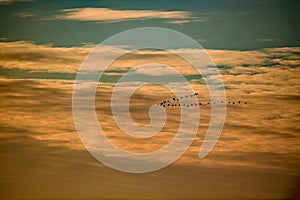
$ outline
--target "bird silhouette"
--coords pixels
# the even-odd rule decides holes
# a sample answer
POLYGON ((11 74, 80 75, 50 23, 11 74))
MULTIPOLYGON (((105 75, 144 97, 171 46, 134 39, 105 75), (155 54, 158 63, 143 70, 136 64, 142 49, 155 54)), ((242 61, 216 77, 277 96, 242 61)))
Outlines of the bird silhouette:
MULTIPOLYGON (((167 99, 163 100, 159 103, 157 105, 159 106, 166 107, 188 107, 199 106, 215 104, 214 105, 222 104, 227 103, 222 100, 212 102, 208 101, 204 102, 203 101, 195 103, 182 104, 178 103, 182 100, 190 99, 195 97, 199 95, 198 93, 193 93, 195 94, 181 96, 177 98, 178 97, 172 97, 171 99, 167 99), (170 104, 171 100, 174 103, 170 104)), ((242 104, 242 103, 247 104, 247 101, 237 100, 239 101, 228 101, 227 104, 233 105, 242 104)), ((194 98, 193 101, 195 100, 194 98)))

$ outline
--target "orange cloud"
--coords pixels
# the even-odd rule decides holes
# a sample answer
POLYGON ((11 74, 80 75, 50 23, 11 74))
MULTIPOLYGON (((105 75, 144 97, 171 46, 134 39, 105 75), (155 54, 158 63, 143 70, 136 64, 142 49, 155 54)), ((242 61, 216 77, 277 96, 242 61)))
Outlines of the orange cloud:
POLYGON ((87 7, 89 8, 80 8, 66 9, 62 10, 63 14, 55 16, 53 19, 71 20, 86 21, 109 22, 115 22, 132 20, 153 19, 172 19, 175 21, 170 21, 166 23, 173 23, 177 24, 182 23, 187 23, 200 20, 193 17, 190 12, 182 11, 166 11, 144 10, 116 10, 105 8, 93 8, 87 7))

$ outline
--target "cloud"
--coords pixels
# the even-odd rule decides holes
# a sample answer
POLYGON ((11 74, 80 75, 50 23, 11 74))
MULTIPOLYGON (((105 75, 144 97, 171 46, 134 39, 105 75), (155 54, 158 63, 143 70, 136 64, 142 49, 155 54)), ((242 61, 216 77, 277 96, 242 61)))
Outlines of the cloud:
POLYGON ((165 23, 174 24, 182 24, 186 23, 199 22, 204 22, 207 20, 203 19, 196 19, 190 18, 192 19, 184 19, 174 20, 168 21, 165 23))
POLYGON ((8 5, 16 1, 14 0, 0 0, 0 5, 8 5))
POLYGON ((278 41, 278 39, 272 38, 261 38, 257 39, 257 41, 262 42, 271 42, 278 41))
POLYGON ((201 38, 195 40, 200 43, 204 42, 208 42, 206 41, 208 40, 201 38))
MULTIPOLYGON (((280 93, 298 94, 299 67, 300 63, 299 55, 300 47, 286 47, 284 48, 272 48, 248 51, 218 50, 207 50, 207 51, 217 65, 220 72, 226 88, 230 88, 230 91, 239 91, 243 93, 280 93)), ((68 80, 72 79, 87 56, 92 51, 93 46, 72 47, 68 48, 64 47, 53 47, 50 45, 37 45, 33 43, 24 41, 18 42, 0 42, 0 62, 1 70, 0 75, 19 78, 41 78, 54 79, 58 80, 59 78, 68 80)), ((195 69, 191 67, 189 63, 176 55, 177 52, 189 54, 190 59, 199 59, 201 52, 206 50, 186 49, 178 49, 169 52, 163 51, 153 51, 149 50, 137 51, 125 54, 111 64, 107 70, 109 72, 113 72, 113 74, 105 73, 103 81, 110 82, 116 81, 126 70, 140 65, 158 62, 158 66, 145 69, 137 69, 136 73, 140 75, 156 76, 161 75, 166 76, 168 72, 161 67, 159 65, 169 66, 181 73, 190 80, 200 80, 192 82, 202 86, 204 83, 200 77, 195 69)), ((103 46, 102 51, 120 51, 122 47, 103 46)), ((97 67, 98 60, 91 60, 90 64, 97 67)))
MULTIPOLYGON (((251 68, 252 67, 269 67, 276 66, 286 67, 299 66, 299 57, 300 47, 286 47, 284 48, 269 48, 258 50, 245 51, 229 50, 217 50, 209 49, 205 50, 193 49, 177 49, 169 51, 151 51, 153 50, 134 51, 121 57, 122 62, 116 61, 111 65, 115 68, 129 68, 143 64, 157 62, 163 65, 168 64, 168 60, 171 60, 175 68, 181 72, 184 71, 184 74, 191 74, 184 70, 188 63, 183 61, 181 62, 179 57, 175 54, 180 53, 190 54, 189 55, 192 59, 196 59, 206 50, 217 66, 225 66, 224 69, 231 69, 235 67, 251 68)), ((86 57, 91 52, 95 46, 94 44, 89 44, 79 47, 54 47, 50 45, 38 45, 28 41, 20 41, 16 42, 0 42, 0 63, 1 67, 28 69, 33 70, 43 70, 59 72, 63 72, 67 71, 71 72, 75 72, 86 57)), ((105 52, 112 51, 122 51, 127 52, 121 48, 123 47, 101 46, 103 47, 98 49, 105 52)))
POLYGON ((35 14, 34 13, 26 12, 19 12, 15 14, 17 15, 17 16, 22 18, 26 18, 35 16, 35 14))
POLYGON ((142 68, 137 68, 135 71, 135 73, 150 76, 165 76, 174 75, 176 74, 175 71, 169 70, 167 67, 155 64, 152 64, 142 68))
POLYGON ((0 66, 11 69, 18 69, 34 71, 60 72, 69 72, 74 73, 78 69, 85 58, 92 49, 91 47, 72 47, 68 48, 62 47, 57 48, 50 45, 37 45, 31 42, 25 41, 21 41, 17 42, 0 42, 0 66))
POLYGON ((263 63, 264 61, 267 56, 263 51, 256 50, 248 51, 225 50, 210 50, 210 49, 206 51, 208 51, 209 55, 213 58, 214 62, 218 65, 233 66, 246 64, 249 65, 257 65, 263 63))
POLYGON ((34 1, 32 0, 0 0, 0 5, 7 5, 11 4, 15 2, 23 2, 34 1))
POLYGON ((55 16, 49 19, 69 20, 86 21, 107 22, 116 22, 133 20, 154 19, 175 19, 167 22, 168 23, 178 24, 200 21, 203 21, 192 16, 190 12, 182 11, 167 11, 145 10, 115 10, 107 8, 96 8, 88 7, 86 8, 80 8, 66 9, 62 10, 63 14, 55 16))

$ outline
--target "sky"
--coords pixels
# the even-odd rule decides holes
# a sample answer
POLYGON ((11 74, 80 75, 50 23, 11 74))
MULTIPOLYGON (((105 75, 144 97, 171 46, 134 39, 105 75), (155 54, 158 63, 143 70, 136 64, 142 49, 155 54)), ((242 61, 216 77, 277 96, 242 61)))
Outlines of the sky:
MULTIPOLYGON (((0 193, 0 199, 281 199, 291 199, 299 191, 300 165, 300 85, 300 41, 299 18, 300 2, 295 0, 174 0, 116 1, 52 0, 0 0, 0 193), (130 29, 149 26, 168 28, 182 32, 200 43, 206 50, 176 45, 172 42, 170 51, 147 49, 128 51, 128 45, 103 45, 95 52, 101 57, 92 57, 88 62, 93 70, 86 70, 87 83, 93 84, 94 72, 103 72, 96 89, 95 102, 95 114, 108 139, 117 146, 130 152, 143 153, 155 151, 169 143, 177 132, 183 117, 178 106, 164 106, 167 115, 164 127, 154 126, 160 130, 155 136, 143 139, 131 137, 117 124, 112 108, 112 94, 119 79, 130 73, 136 79, 119 84, 127 89, 154 79, 167 80, 185 96, 188 88, 163 66, 167 66, 183 75, 198 94, 197 98, 201 119, 191 111, 186 119, 200 124, 192 143, 181 157, 166 168, 146 174, 131 174, 114 170, 95 159, 87 150, 75 124, 73 89, 82 83, 74 81, 82 65, 96 45, 113 35, 130 29), (220 101, 212 102, 204 77, 211 78, 209 84, 214 85, 216 74, 200 74, 191 64, 201 60, 207 52, 218 69, 223 81, 227 98, 225 123, 221 135, 213 149, 204 159, 199 159, 199 149, 206 140, 214 103, 220 106, 220 101), (99 61, 110 59, 106 52, 115 53, 126 52, 113 61, 104 71, 99 61), (189 61, 179 55, 188 55, 189 61), (146 69, 140 66, 147 63, 146 69)), ((129 107, 131 118, 137 125, 145 126, 155 119, 149 110, 154 105, 158 107, 161 101, 174 99, 174 92, 158 84, 147 84, 136 89, 127 103, 121 94, 119 107, 129 107)), ((105 156, 129 163, 130 158, 106 149, 100 152, 105 156)), ((127 115, 120 115, 121 122, 130 119, 127 115)), ((204 61, 203 68, 212 69, 204 61)), ((90 122, 89 115, 80 116, 90 122)), ((192 132, 189 127, 184 131, 192 132)), ((129 123, 122 127, 131 127, 129 123)), ((91 126, 85 126, 88 132, 91 126)), ((158 156, 158 160, 165 157, 158 156)))
POLYGON ((51 1, 43 0, 32 1, 28 0, 1 0, 0 5, 0 40, 5 41, 17 41, 21 40, 30 41, 39 44, 50 44, 56 46, 79 46, 89 43, 97 44, 109 37, 120 32, 133 28, 149 26, 169 28, 179 31, 191 37, 208 49, 227 49, 242 50, 259 49, 269 47, 291 47, 300 45, 300 32, 299 17, 300 3, 296 0, 196 0, 185 1, 173 0, 156 1, 154 0, 144 1, 131 0, 127 1, 118 0, 112 1, 78 1, 55 0, 51 1))

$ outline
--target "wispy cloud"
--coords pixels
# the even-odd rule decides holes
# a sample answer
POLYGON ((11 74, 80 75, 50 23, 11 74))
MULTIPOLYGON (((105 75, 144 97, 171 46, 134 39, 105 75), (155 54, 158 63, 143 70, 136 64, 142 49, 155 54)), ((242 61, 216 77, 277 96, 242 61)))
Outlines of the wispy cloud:
POLYGON ((19 17, 23 18, 32 17, 36 15, 34 13, 26 12, 18 12, 15 14, 19 17))
POLYGON ((66 9, 62 10, 63 13, 47 19, 71 20, 84 21, 93 21, 105 23, 106 22, 116 22, 133 20, 156 19, 166 19, 171 20, 166 22, 167 23, 179 24, 200 21, 204 20, 193 17, 191 13, 186 11, 168 11, 146 10, 115 10, 107 8, 96 8, 88 7, 86 8, 80 8, 66 9))
POLYGON ((257 41, 262 42, 273 42, 278 40, 275 38, 260 38, 258 39, 257 40, 257 41))
POLYGON ((208 42, 206 41, 208 40, 201 38, 195 40, 200 43, 204 42, 208 42))
POLYGON ((154 64, 150 64, 146 67, 141 68, 137 68, 136 70, 134 70, 133 74, 138 74, 150 76, 165 76, 176 75, 175 71, 172 71, 170 70, 166 67, 162 65, 154 64))
MULTIPOLYGON (((210 55, 219 68, 226 86, 231 88, 235 88, 239 90, 255 92, 259 93, 267 90, 271 92, 276 90, 277 93, 281 93, 298 94, 299 89, 294 87, 299 83, 299 72, 299 47, 293 48, 275 48, 247 51, 217 50, 207 50, 210 55), (239 84, 243 83, 243 86, 236 86, 237 82, 239 84)), ((18 77, 32 77, 53 78, 53 76, 63 76, 63 79, 72 79, 71 75, 75 73, 79 68, 81 64, 92 49, 91 46, 64 48, 66 47, 55 47, 44 45, 37 45, 30 42, 19 41, 21 42, 0 42, 0 64, 2 71, 0 75, 19 74, 18 77)), ((119 73, 115 70, 126 70, 132 67, 147 63, 158 63, 165 66, 170 66, 185 76, 192 78, 196 73, 194 69, 188 66, 189 64, 176 56, 177 53, 186 51, 190 56, 191 59, 199 59, 202 50, 192 49, 179 49, 171 51, 176 54, 161 51, 145 51, 133 52, 125 55, 120 59, 115 60, 109 69, 119 73)), ((166 74, 162 68, 158 67, 153 67, 143 71, 138 70, 137 73, 149 75, 166 74)), ((123 49, 110 46, 103 46, 103 51, 120 51, 123 49)), ((97 59, 90 64, 97 66, 97 59)), ((199 76, 194 78, 199 80, 199 76)), ((115 76, 119 74, 112 74, 115 76)))
POLYGON ((182 24, 186 23, 199 22, 204 22, 208 20, 205 19, 191 18, 189 19, 179 19, 167 21, 166 23, 173 24, 182 24))
POLYGON ((25 2, 30 1, 34 1, 32 0, 0 0, 0 5, 8 5, 18 1, 25 2))
POLYGON ((87 54, 91 51, 91 47, 79 47, 63 48, 59 48, 53 47, 49 45, 37 45, 33 43, 26 41, 21 41, 17 42, 0 42, 0 66, 7 68, 14 68, 26 70, 41 71, 62 72, 75 72, 79 68, 80 64, 84 59, 87 54))
MULTIPOLYGON (((37 71, 66 72, 75 72, 88 54, 93 50, 94 44, 87 44, 81 47, 53 47, 50 45, 37 45, 31 42, 26 41, 12 42, 3 42, 0 43, 0 66, 7 68, 12 68, 25 69, 37 71)), ((257 50, 247 51, 219 50, 208 49, 207 52, 212 57, 214 62, 219 66, 227 66, 230 68, 242 67, 247 69, 261 67, 275 67, 295 67, 299 66, 299 47, 287 47, 285 48, 273 48, 257 50)), ((191 57, 193 54, 196 60, 203 50, 191 49, 174 49, 173 54, 163 51, 142 51, 132 52, 122 57, 122 59, 115 61, 113 67, 116 68, 127 68, 130 66, 137 66, 141 64, 153 62, 154 60, 163 65, 170 65, 170 60, 175 64, 170 66, 175 68, 185 75, 189 75, 193 72, 186 71, 187 63, 181 61, 174 55, 179 52, 183 53, 186 51, 191 57)), ((122 51, 122 47, 103 46, 102 51, 122 51)), ((0 38, 0 39, 4 40, 7 38, 0 38)))

